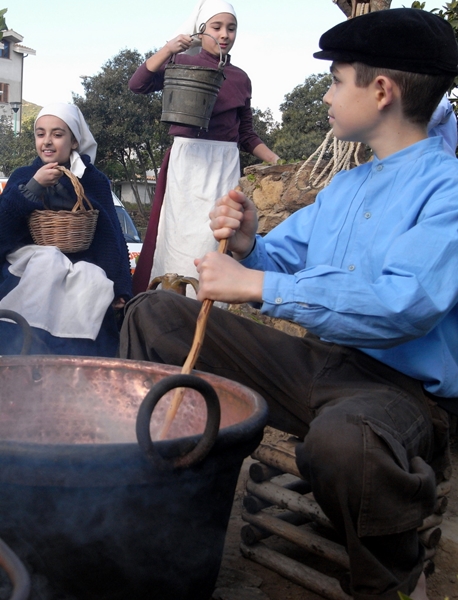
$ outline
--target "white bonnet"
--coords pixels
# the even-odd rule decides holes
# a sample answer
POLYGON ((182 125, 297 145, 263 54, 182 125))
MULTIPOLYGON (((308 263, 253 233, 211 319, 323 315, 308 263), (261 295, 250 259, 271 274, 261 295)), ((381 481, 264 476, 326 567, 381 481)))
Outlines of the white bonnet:
MULTIPOLYGON (((235 11, 232 5, 224 0, 199 0, 195 6, 193 11, 186 21, 181 26, 174 36, 181 34, 186 34, 190 35, 199 33, 201 25, 217 14, 224 13, 228 13, 233 15, 237 19, 235 11)), ((196 35, 193 39, 192 47, 201 46, 201 41, 196 35)))
POLYGON ((88 154, 93 164, 95 160, 97 147, 97 143, 92 135, 81 111, 76 105, 63 103, 52 103, 42 108, 39 113, 35 121, 35 126, 38 119, 42 116, 49 115, 56 116, 66 123, 73 134, 78 143, 78 152, 74 151, 70 157, 71 171, 80 178, 84 172, 85 167, 79 156, 81 154, 88 154))

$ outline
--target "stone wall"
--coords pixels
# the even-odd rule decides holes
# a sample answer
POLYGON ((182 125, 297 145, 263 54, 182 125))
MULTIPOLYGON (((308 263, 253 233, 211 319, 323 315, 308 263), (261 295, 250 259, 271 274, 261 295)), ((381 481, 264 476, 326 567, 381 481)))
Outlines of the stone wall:
POLYGON ((300 174, 296 186, 296 179, 298 172, 304 163, 300 163, 281 165, 256 165, 248 167, 244 170, 244 174, 240 181, 240 185, 244 193, 253 200, 258 209, 259 227, 258 231, 262 236, 268 232, 291 214, 304 206, 313 203, 319 190, 303 190, 307 185, 313 164, 307 164, 300 174))

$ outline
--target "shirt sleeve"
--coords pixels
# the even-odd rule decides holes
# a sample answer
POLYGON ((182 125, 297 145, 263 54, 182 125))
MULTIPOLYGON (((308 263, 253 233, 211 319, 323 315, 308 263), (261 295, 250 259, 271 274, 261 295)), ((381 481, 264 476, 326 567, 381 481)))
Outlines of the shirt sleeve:
POLYGON ((254 149, 259 145, 263 143, 259 136, 256 133, 253 128, 253 119, 251 107, 251 99, 247 98, 244 106, 238 110, 240 120, 239 131, 240 148, 244 151, 252 154, 254 149))
POLYGON ((152 72, 147 69, 145 61, 136 71, 129 81, 129 88, 133 93, 140 94, 148 94, 162 89, 164 84, 164 76, 165 64, 158 72, 152 72))
POLYGON ((455 201, 450 199, 437 199, 425 207, 416 225, 396 238, 386 252, 380 272, 369 278, 360 267, 352 271, 350 266, 319 264, 307 267, 308 246, 319 203, 299 211, 263 238, 258 236, 254 250, 242 263, 247 267, 265 271, 261 312, 274 317, 295 321, 313 333, 328 341, 361 348, 388 348, 425 335, 433 329, 458 302, 458 289, 455 283, 458 270, 458 208, 455 201))

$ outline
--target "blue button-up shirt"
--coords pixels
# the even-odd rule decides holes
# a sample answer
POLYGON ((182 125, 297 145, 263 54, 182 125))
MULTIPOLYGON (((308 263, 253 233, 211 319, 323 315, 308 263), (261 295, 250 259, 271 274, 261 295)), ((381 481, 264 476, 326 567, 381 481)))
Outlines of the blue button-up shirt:
POLYGON ((458 160, 442 151, 442 137, 424 140, 382 160, 376 159, 352 170, 337 174, 329 186, 318 194, 315 203, 296 212, 263 238, 258 236, 254 250, 243 262, 244 266, 265 271, 262 312, 271 316, 295 321, 325 340, 357 348, 400 371, 423 382, 428 391, 439 396, 458 397, 458 160))

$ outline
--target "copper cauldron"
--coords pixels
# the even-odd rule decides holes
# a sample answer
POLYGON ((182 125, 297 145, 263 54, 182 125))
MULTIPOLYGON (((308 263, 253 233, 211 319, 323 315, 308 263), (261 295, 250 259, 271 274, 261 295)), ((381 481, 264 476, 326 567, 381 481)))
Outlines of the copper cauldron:
POLYGON ((211 596, 220 566, 225 536, 237 480, 242 462, 259 444, 267 417, 266 403, 256 392, 224 378, 196 372, 197 378, 215 389, 221 409, 221 424, 212 447, 185 468, 182 461, 203 437, 207 414, 200 392, 189 389, 169 432, 169 439, 155 443, 150 440, 160 428, 170 392, 155 407, 156 400, 146 399, 178 372, 180 368, 141 361, 58 356, 0 356, 0 535, 14 550, 27 548, 26 563, 47 577, 56 595, 63 592, 82 599, 208 600, 211 596), (149 417, 154 407, 154 414, 150 426, 149 417), (142 439, 139 445, 136 429, 142 439))

